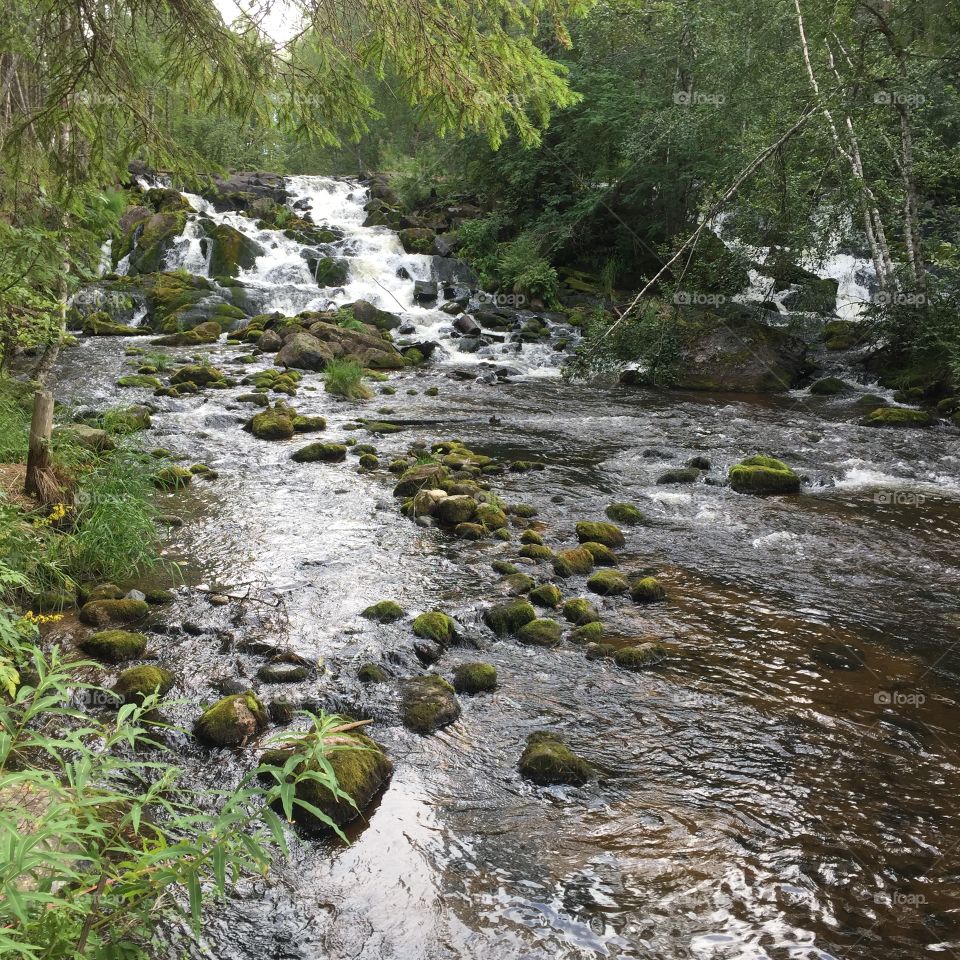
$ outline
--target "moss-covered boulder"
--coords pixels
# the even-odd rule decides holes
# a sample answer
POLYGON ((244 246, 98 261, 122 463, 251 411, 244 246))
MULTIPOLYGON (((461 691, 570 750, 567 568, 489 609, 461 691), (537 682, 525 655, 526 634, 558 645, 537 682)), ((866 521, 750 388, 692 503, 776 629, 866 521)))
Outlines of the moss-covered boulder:
POLYGON ((535 584, 534 578, 524 572, 517 572, 508 575, 501 581, 501 585, 505 592, 514 595, 520 595, 528 593, 534 588, 535 584))
POLYGON ((617 651, 617 647, 609 643, 597 642, 589 642, 586 647, 585 654, 586 659, 591 661, 600 660, 612 660, 617 651))
POLYGON ((531 529, 526 529, 521 533, 520 540, 521 544, 543 545, 544 542, 541 534, 535 530, 531 529))
POLYGON ((361 612, 361 616, 367 619, 380 623, 391 623, 401 619, 406 615, 401 606, 395 601, 387 599, 380 601, 369 606, 361 612))
POLYGON ((452 723, 460 716, 461 708, 452 685, 440 676, 428 675, 406 681, 403 686, 402 718, 405 725, 411 730, 422 735, 429 735, 452 723))
POLYGON ((640 671, 648 668, 660 662, 665 658, 667 651, 661 644, 654 642, 646 642, 638 645, 622 647, 613 655, 614 662, 621 668, 633 671, 640 671))
POLYGON ((926 411, 902 407, 880 407, 870 412, 861 422, 865 426, 885 428, 922 428, 930 426, 934 419, 926 411))
POLYGON ((276 362, 278 366, 311 371, 322 371, 333 358, 334 354, 329 346, 309 333, 302 332, 296 334, 286 341, 276 356, 276 362))
POLYGON ((563 616, 570 622, 576 625, 582 625, 600 620, 600 615, 595 606, 587 598, 573 598, 564 602, 562 609, 563 616))
POLYGON ((583 645, 600 642, 604 635, 604 629, 603 624, 599 621, 592 621, 581 626, 576 627, 569 635, 570 642, 579 645, 583 645))
POLYGON ((532 646, 551 647, 559 645, 563 631, 559 622, 549 618, 537 618, 520 627, 516 633, 517 639, 523 644, 532 646))
POLYGON ((147 639, 143 634, 117 629, 110 629, 94 633, 81 639, 78 643, 79 648, 87 655, 108 663, 117 663, 141 657, 146 649, 147 639))
POLYGON ((816 381, 809 386, 809 391, 812 395, 823 396, 835 396, 848 394, 852 392, 853 388, 845 381, 836 377, 827 377, 816 381))
POLYGON ((610 548, 617 548, 625 545, 625 539, 621 530, 614 524, 602 521, 579 521, 576 525, 576 536, 581 543, 590 542, 598 543, 610 548))
POLYGON ((387 672, 381 665, 374 663, 365 663, 358 669, 357 674, 358 679, 363 683, 368 684, 378 684, 388 682, 390 678, 387 672))
POLYGON ((211 276, 237 277, 242 269, 248 269, 254 266, 258 257, 265 253, 265 249, 258 243, 227 223, 216 224, 205 218, 201 222, 206 234, 206 240, 201 243, 207 249, 209 260, 209 272, 211 276))
POLYGON ((454 687, 457 693, 474 694, 494 691, 498 683, 497 667, 483 662, 471 662, 457 666, 454 672, 454 687))
POLYGON ((671 468, 661 473, 657 478, 656 483, 659 485, 682 485, 695 483, 700 478, 700 472, 697 468, 684 467, 682 468, 671 468))
POLYGON ((516 599, 511 601, 495 605, 486 609, 483 614, 484 623, 499 637, 504 637, 515 633, 523 626, 536 618, 536 610, 528 600, 516 599))
POLYGON ((456 625, 452 618, 442 612, 434 610, 421 614, 414 619, 412 626, 415 636, 433 641, 444 647, 454 642, 456 638, 456 625))
POLYGON ((728 478, 731 488, 740 493, 761 494, 780 494, 797 493, 800 489, 800 478, 793 470, 780 460, 772 457, 758 455, 749 458, 730 468, 728 478))
POLYGON ((558 607, 562 601, 562 594, 559 588, 555 584, 547 583, 539 586, 529 592, 529 600, 537 606, 553 609, 558 607))
POLYGON ((564 578, 576 575, 585 575, 591 572, 594 567, 593 555, 584 546, 563 550, 556 553, 553 558, 553 568, 557 576, 564 578))
POLYGON ((527 543, 519 549, 518 556, 534 560, 538 562, 546 562, 554 560, 554 552, 547 546, 540 544, 527 543))
MULTIPOLYGON (((339 828, 361 816, 392 774, 392 765, 378 743, 364 735, 354 731, 338 735, 337 741, 325 752, 325 758, 335 774, 338 787, 349 799, 334 794, 318 780, 306 778, 299 781, 295 789, 295 798, 318 810, 339 828)), ((330 829, 329 823, 304 805, 294 803, 292 816, 299 825, 312 832, 324 832, 330 829)), ((266 750, 261 759, 261 764, 282 768, 291 756, 290 750, 266 750)), ((291 772, 291 779, 307 772, 302 762, 291 772)), ((307 770, 316 770, 320 767, 314 761, 307 770)))
POLYGON ((609 568, 605 568, 594 573, 588 578, 586 585, 589 590, 602 596, 612 596, 626 593, 630 588, 630 584, 622 574, 609 568))
POLYGON ((186 224, 187 214, 185 210, 155 213, 133 226, 120 246, 129 254, 129 275, 134 276, 141 274, 152 274, 162 269, 168 252, 182 233, 186 224))
POLYGON ((601 544, 588 541, 582 544, 583 548, 589 551, 596 566, 615 566, 619 563, 616 554, 609 548, 601 544))
POLYGON ((252 691, 226 696, 203 712, 194 725, 194 734, 198 740, 208 745, 225 747, 241 745, 266 728, 268 721, 267 713, 262 703, 252 691))
POLYGON ((542 786, 559 784, 582 785, 594 776, 593 766, 578 756, 555 734, 545 731, 540 731, 530 734, 520 759, 518 768, 521 775, 534 783, 542 786))
POLYGON ((224 380, 225 376, 224 372, 213 366, 202 364, 191 364, 180 368, 171 376, 170 381, 171 385, 176 386, 188 382, 193 383, 199 387, 207 386, 212 383, 224 380))
POLYGON ((470 522, 473 518, 478 506, 477 501, 471 496, 462 495, 458 496, 449 496, 437 501, 434 514, 441 522, 453 526, 462 523, 470 522))
POLYGON ((299 463, 325 462, 330 463, 341 462, 345 460, 347 455, 347 449, 345 445, 329 442, 316 442, 299 449, 291 455, 291 459, 299 463))
POLYGON ((649 604, 666 600, 666 591, 656 578, 649 576, 634 580, 630 586, 630 593, 632 601, 642 604, 649 604))
POLYGON ((437 463, 423 463, 411 467, 405 471, 394 488, 394 495, 398 497, 411 497, 422 489, 441 489, 447 483, 449 476, 447 469, 442 465, 437 463))
POLYGON ((294 425, 295 413, 288 407, 281 403, 277 404, 254 415, 248 423, 250 430, 257 439, 272 440, 288 439, 294 435, 295 429, 294 425))
POLYGON ((173 465, 162 468, 152 476, 152 483, 158 490, 176 490, 190 485, 194 474, 190 469, 173 465))
POLYGON ((118 678, 113 688, 113 692, 125 703, 142 703, 145 697, 155 693, 162 696, 169 692, 175 681, 175 677, 171 672, 159 667, 151 665, 143 665, 124 670, 118 678))
POLYGON ((482 503, 477 506, 474 521, 481 524, 488 530, 493 531, 508 527, 508 519, 505 513, 493 504, 487 503, 482 503))
POLYGON ((430 255, 432 252, 435 235, 434 231, 428 228, 418 227, 409 227, 399 231, 399 238, 406 253, 430 255))
POLYGON ((102 311, 97 311, 84 318, 81 329, 86 336, 138 336, 148 335, 151 331, 146 328, 136 327, 118 323, 111 319, 110 315, 102 311))
POLYGON ((138 373, 121 376, 116 382, 118 387, 125 388, 158 389, 162 387, 162 383, 157 377, 145 374, 138 373))
POLYGON ((608 505, 605 510, 606 517, 615 523, 629 525, 640 525, 644 523, 646 519, 644 514, 635 505, 625 502, 616 502, 608 505))
POLYGON ((89 601, 80 609, 80 621, 90 626, 101 627, 110 624, 124 624, 137 623, 146 618, 149 612, 149 606, 144 600, 132 599, 108 599, 89 601))
POLYGON ((513 564, 507 561, 498 559, 493 561, 491 564, 493 571, 504 576, 510 575, 519 572, 517 567, 513 564))

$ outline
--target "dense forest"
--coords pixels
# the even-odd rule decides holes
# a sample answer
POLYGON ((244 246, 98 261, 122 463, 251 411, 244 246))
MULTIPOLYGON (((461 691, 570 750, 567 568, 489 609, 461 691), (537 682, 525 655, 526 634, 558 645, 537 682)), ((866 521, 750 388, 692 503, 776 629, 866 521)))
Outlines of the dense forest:
POLYGON ((960 5, 940 0, 536 0, 283 1, 3 0, 0 48, 0 953, 38 960, 72 957, 710 957, 908 957, 960 948, 951 853, 956 843, 960 418, 960 5))

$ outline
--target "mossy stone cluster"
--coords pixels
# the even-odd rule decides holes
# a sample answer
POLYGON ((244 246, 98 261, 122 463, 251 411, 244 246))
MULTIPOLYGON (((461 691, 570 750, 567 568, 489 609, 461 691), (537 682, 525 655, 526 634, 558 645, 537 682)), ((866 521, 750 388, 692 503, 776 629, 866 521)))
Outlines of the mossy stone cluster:
POLYGON ((536 618, 536 610, 529 601, 522 599, 517 599, 489 607, 483 613, 484 623, 499 637, 504 637, 514 634, 522 627, 536 618))
POLYGON ((594 769, 589 763, 574 753, 558 735, 545 731, 531 733, 519 761, 518 769, 523 777, 540 786, 563 784, 578 786, 589 781, 594 775, 594 769))
POLYGON ((203 712, 194 725, 194 733, 198 740, 208 745, 226 747, 239 746, 266 728, 268 721, 267 713, 262 703, 252 690, 244 693, 231 695, 223 698, 203 712))
POLYGON ((758 494, 787 494, 799 492, 801 483, 799 476, 788 466, 778 459, 767 456, 753 456, 730 468, 728 477, 731 488, 739 493, 758 494))

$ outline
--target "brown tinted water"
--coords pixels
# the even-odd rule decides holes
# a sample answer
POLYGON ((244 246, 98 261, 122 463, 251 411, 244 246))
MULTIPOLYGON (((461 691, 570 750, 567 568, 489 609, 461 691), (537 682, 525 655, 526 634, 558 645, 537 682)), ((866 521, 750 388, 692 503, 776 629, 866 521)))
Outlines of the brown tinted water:
MULTIPOLYGON (((261 693, 375 718, 372 731, 396 763, 392 781, 348 847, 304 838, 269 878, 238 889, 229 904, 211 909, 198 953, 231 958, 826 958, 903 960, 960 954, 960 866, 958 669, 960 665, 960 441, 956 430, 881 432, 858 426, 851 404, 796 396, 774 399, 653 394, 616 387, 537 380, 495 386, 449 379, 441 367, 394 377, 397 394, 367 403, 364 416, 383 403, 417 427, 374 440, 384 462, 415 439, 457 438, 499 459, 543 458, 546 470, 494 478, 506 500, 536 505, 550 546, 572 545, 574 520, 599 517, 613 499, 637 502, 650 522, 628 531, 620 568, 657 573, 669 590, 669 603, 642 608, 622 599, 596 599, 608 627, 622 638, 661 638, 672 654, 656 668, 635 675, 584 657, 582 648, 535 649, 493 639, 480 620, 481 608, 499 594, 490 560, 515 556, 516 544, 465 543, 400 517, 389 474, 358 475, 354 463, 295 465, 288 456, 298 443, 262 443, 240 429, 250 410, 231 401, 243 388, 160 402, 149 440, 217 468, 220 480, 165 497, 189 519, 167 545, 187 578, 156 647, 181 676, 173 719, 189 727, 219 676, 252 678, 263 658, 244 651, 252 640, 286 645, 325 664, 319 678, 296 686, 261 686, 261 693), (360 662, 382 659, 399 677, 417 672, 408 621, 380 627, 357 616, 366 605, 393 596, 411 613, 437 606, 456 616, 466 640, 436 665, 448 677, 458 662, 482 658, 497 665, 501 686, 494 695, 462 698, 462 719, 433 737, 421 738, 399 724, 395 684, 365 688, 353 678, 360 662), (709 457, 719 480, 730 464, 756 451, 781 455, 809 480, 801 496, 763 499, 737 495, 721 485, 657 486, 658 474, 698 453, 709 457), (558 730, 602 775, 584 788, 536 788, 520 778, 515 765, 529 731, 558 730), (256 598, 213 608, 198 586, 256 598)), ((61 397, 96 406, 115 401, 124 342, 87 339, 64 359, 57 388, 61 397)), ((255 762, 256 749, 208 752, 184 737, 175 742, 193 783, 224 786, 255 762)), ((319 375, 307 375, 295 402, 300 411, 328 416, 327 440, 368 435, 343 431, 358 409, 321 392, 319 375)), ((224 365, 242 349, 218 346, 214 357, 224 365)), ((562 584, 566 595, 584 594, 582 577, 562 584)))

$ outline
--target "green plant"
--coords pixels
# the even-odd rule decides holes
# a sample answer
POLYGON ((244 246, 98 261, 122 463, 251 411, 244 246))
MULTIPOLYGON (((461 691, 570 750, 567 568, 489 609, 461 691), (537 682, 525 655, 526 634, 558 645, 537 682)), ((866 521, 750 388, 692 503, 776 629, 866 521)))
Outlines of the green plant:
POLYGON ((540 255, 538 246, 530 234, 522 234, 514 240, 498 246, 497 253, 496 273, 501 288, 549 302, 555 299, 559 291, 559 281, 556 271, 549 261, 540 255))
POLYGON ((140 363, 152 366, 159 372, 163 372, 170 369, 177 364, 176 358, 168 353, 159 352, 155 353, 148 353, 141 355, 138 359, 140 363))
POLYGON ((337 325, 343 328, 362 333, 367 332, 366 328, 362 322, 356 319, 353 313, 349 308, 342 307, 337 310, 336 317, 336 321, 337 325))
POLYGON ((352 360, 346 360, 334 359, 329 362, 324 370, 325 390, 330 393, 352 400, 368 399, 372 396, 372 392, 362 381, 364 370, 360 364, 352 360))

